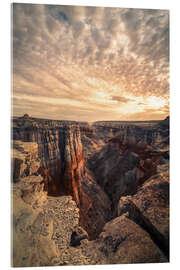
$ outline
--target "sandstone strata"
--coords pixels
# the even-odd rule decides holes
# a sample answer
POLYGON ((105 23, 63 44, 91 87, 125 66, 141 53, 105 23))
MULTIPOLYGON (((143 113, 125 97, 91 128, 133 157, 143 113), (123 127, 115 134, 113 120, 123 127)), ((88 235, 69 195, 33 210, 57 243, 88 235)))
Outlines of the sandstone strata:
POLYGON ((149 124, 145 123, 97 123, 91 126, 85 123, 36 119, 26 116, 14 120, 13 127, 12 175, 13 249, 12 254, 14 266, 83 265, 96 264, 168 262, 169 258, 169 177, 168 173, 169 145, 169 120, 149 124))
POLYGON ((104 225, 109 219, 111 215, 111 203, 108 197, 101 187, 93 179, 92 175, 88 171, 84 162, 82 146, 80 129, 79 125, 69 125, 58 123, 55 127, 49 124, 49 127, 32 119, 25 119, 25 125, 24 127, 22 118, 19 125, 19 120, 15 121, 14 134, 14 141, 21 140, 25 145, 30 142, 38 145, 37 154, 40 161, 40 172, 43 178, 45 189, 48 193, 48 195, 54 196, 65 195, 71 195, 80 209, 81 213, 80 223, 89 232, 89 236, 92 238, 96 237, 104 225), (27 128, 27 121, 29 121, 29 124, 27 128))
MULTIPOLYGON (((93 175, 99 185, 104 189, 111 199, 114 205, 117 204, 120 197, 126 195, 136 193, 138 186, 142 185, 149 177, 156 173, 157 167, 159 164, 168 163, 169 156, 168 141, 169 135, 168 122, 165 120, 155 125, 142 127, 143 126, 129 125, 122 125, 117 128, 112 128, 105 126, 106 138, 99 136, 99 140, 104 142, 101 148, 93 151, 89 157, 87 157, 87 163, 90 169, 93 173, 93 175)), ((98 129, 102 130, 102 123, 99 127, 96 123, 97 133, 101 133, 98 129)), ((96 136, 95 140, 98 141, 96 136)))

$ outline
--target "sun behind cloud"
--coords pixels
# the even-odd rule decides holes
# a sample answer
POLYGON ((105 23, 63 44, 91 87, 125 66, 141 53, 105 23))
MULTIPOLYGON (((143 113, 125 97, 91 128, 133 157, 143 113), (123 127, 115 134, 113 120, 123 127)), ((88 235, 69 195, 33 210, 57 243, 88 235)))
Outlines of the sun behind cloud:
POLYGON ((135 9, 49 5, 29 4, 13 4, 13 87, 13 115, 18 116, 27 113, 35 117, 84 121, 111 120, 143 120, 164 119, 169 113, 169 12, 165 10, 135 9))

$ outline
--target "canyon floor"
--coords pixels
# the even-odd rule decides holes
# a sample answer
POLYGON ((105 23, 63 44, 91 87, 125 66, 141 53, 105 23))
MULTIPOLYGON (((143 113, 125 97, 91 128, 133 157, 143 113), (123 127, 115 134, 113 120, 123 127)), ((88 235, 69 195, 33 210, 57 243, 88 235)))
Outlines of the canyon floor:
POLYGON ((98 121, 90 124, 86 122, 66 121, 31 118, 26 114, 22 117, 13 117, 12 122, 12 211, 12 267, 41 266, 86 265, 145 263, 162 263, 169 262, 169 118, 159 121, 136 121, 132 122, 110 121, 98 121))

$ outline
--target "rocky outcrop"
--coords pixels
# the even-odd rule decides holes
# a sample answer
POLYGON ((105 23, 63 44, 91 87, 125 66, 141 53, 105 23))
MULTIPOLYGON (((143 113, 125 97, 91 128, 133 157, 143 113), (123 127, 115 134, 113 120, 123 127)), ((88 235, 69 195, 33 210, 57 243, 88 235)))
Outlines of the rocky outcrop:
POLYGON ((125 123, 103 123, 90 126, 86 123, 79 124, 75 122, 56 121, 37 119, 26 116, 14 119, 13 128, 12 174, 13 244, 13 266, 41 266, 64 265, 111 264, 130 263, 153 263, 169 261, 169 177, 168 173, 169 167, 169 119, 160 122, 131 124, 125 123))
POLYGON ((76 226, 78 227, 74 228, 74 230, 71 236, 71 240, 70 245, 73 246, 79 246, 81 244, 81 240, 88 239, 88 235, 86 231, 81 227, 80 226, 76 226))
MULTIPOLYGON (((31 142, 36 142, 38 146, 38 157, 40 161, 41 169, 41 173, 44 179, 45 183, 45 187, 50 195, 67 194, 71 195, 79 206, 80 200, 81 180, 84 174, 84 166, 82 154, 82 147, 79 128, 75 126, 76 127, 67 126, 51 128, 43 128, 38 126, 38 122, 32 121, 32 119, 29 120, 29 127, 23 125, 22 118, 20 127, 14 127, 14 140, 18 139, 24 143, 31 142)), ((26 118, 25 125, 28 120, 26 118)), ((17 119, 16 124, 17 125, 18 121, 17 119)))
POLYGON ((29 182, 25 179, 16 184, 13 185, 12 199, 13 205, 13 219, 12 230, 13 228, 12 266, 16 267, 37 266, 45 266, 60 265, 64 263, 61 258, 62 251, 65 251, 70 244, 72 232, 77 225, 79 220, 79 210, 70 196, 62 196, 58 198, 54 197, 47 197, 47 193, 43 191, 43 184, 38 183, 38 176, 35 176, 36 180, 32 186, 32 178, 29 182))
POLYGON ((38 147, 38 158, 40 161, 40 167, 39 171, 43 178, 45 190, 47 191, 49 196, 71 195, 80 209, 80 223, 89 233, 89 237, 93 238, 97 236, 106 222, 108 221, 111 215, 111 203, 108 197, 93 179, 92 175, 86 168, 84 161, 82 147, 80 128, 76 123, 76 125, 58 124, 57 122, 55 127, 50 127, 54 125, 49 123, 49 128, 43 123, 30 118, 25 120, 21 118, 14 121, 14 141, 21 140, 22 144, 37 143, 38 147), (23 121, 25 121, 25 126, 23 125, 23 121), (97 216, 101 217, 97 220, 97 216))
POLYGON ((12 178, 14 182, 20 181, 19 180, 19 178, 31 175, 35 175, 38 174, 38 170, 40 169, 40 161, 38 157, 38 147, 37 143, 27 142, 23 143, 20 141, 15 140, 13 141, 12 158, 12 170, 13 168, 12 174, 12 178))
POLYGON ((85 176, 87 176, 82 182, 82 189, 83 191, 81 195, 82 203, 80 207, 80 223, 83 228, 88 232, 90 240, 91 239, 95 239, 101 231, 106 222, 110 220, 112 216, 111 200, 110 200, 108 196, 103 190, 95 181, 91 176, 90 172, 85 176))
POLYGON ((119 198, 124 195, 133 194, 137 191, 138 187, 142 185, 149 177, 156 173, 158 164, 162 164, 168 162, 169 156, 169 133, 167 120, 166 120, 152 126, 123 125, 119 127, 119 131, 113 127, 115 134, 113 134, 111 127, 105 127, 106 133, 107 133, 104 145, 97 151, 94 151, 87 159, 87 163, 95 178, 98 184, 102 187, 112 200, 113 205, 117 205, 119 198), (116 134, 116 136, 111 136, 116 134))
POLYGON ((135 195, 122 197, 119 201, 117 209, 117 214, 120 215, 126 213, 129 218, 138 224, 144 229, 149 232, 151 236, 156 243, 163 251, 165 255, 169 258, 169 173, 167 165, 159 166, 158 170, 159 172, 148 179, 138 191, 135 195))
POLYGON ((144 231, 144 230, 131 220, 124 215, 116 218, 106 224, 103 230, 98 239, 101 252, 105 253, 109 263, 111 264, 138 263, 145 263, 166 262, 167 260, 163 253, 154 243, 148 233, 144 231))
POLYGON ((168 260, 161 249, 153 240, 148 232, 141 227, 138 223, 128 216, 128 211, 120 216, 112 220, 105 225, 102 232, 96 240, 88 241, 88 235, 85 230, 79 227, 79 210, 70 196, 51 197, 47 197, 47 194, 43 190, 41 182, 42 178, 39 176, 32 176, 27 179, 22 179, 17 183, 13 185, 13 190, 12 194, 13 198, 13 266, 17 267, 36 266, 80 265, 134 263, 146 263, 167 262, 168 260))

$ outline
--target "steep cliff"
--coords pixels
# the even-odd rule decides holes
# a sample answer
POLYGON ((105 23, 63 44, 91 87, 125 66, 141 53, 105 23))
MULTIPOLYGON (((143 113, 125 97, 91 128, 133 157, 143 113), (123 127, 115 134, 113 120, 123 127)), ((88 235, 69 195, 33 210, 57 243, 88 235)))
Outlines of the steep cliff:
POLYGON ((47 120, 31 118, 27 115, 13 120, 12 166, 13 228, 13 266, 20 266, 71 265, 93 264, 160 262, 168 262, 169 256, 169 120, 149 123, 129 123, 106 122, 94 124, 47 120))
POLYGON ((40 161, 40 167, 38 171, 43 177, 45 188, 49 195, 57 196, 62 195, 71 195, 80 209, 80 222, 84 228, 88 230, 90 237, 95 237, 101 230, 105 223, 111 217, 111 202, 106 194, 93 179, 92 175, 86 168, 84 161, 82 147, 80 128, 78 124, 68 124, 61 122, 48 121, 48 126, 44 120, 39 121, 31 118, 22 118, 14 120, 13 135, 14 142, 18 140, 26 144, 29 142, 37 143, 38 147, 38 158, 40 161), (97 215, 100 218, 97 220, 97 215))
POLYGON ((83 141, 85 141, 84 145, 85 149, 90 141, 91 145, 91 151, 86 150, 91 154, 87 155, 85 153, 87 164, 98 184, 102 187, 112 200, 114 206, 115 208, 120 197, 124 195, 133 194, 137 191, 138 187, 142 185, 151 175, 155 174, 158 165, 168 162, 169 158, 169 130, 168 119, 157 123, 143 125, 135 123, 118 123, 115 127, 108 122, 108 126, 104 125, 104 132, 102 124, 98 125, 97 122, 95 129, 96 137, 90 138, 85 135, 84 134, 83 141), (99 143, 102 146, 99 148, 95 145, 99 143))

